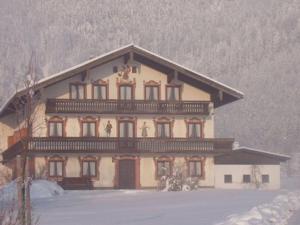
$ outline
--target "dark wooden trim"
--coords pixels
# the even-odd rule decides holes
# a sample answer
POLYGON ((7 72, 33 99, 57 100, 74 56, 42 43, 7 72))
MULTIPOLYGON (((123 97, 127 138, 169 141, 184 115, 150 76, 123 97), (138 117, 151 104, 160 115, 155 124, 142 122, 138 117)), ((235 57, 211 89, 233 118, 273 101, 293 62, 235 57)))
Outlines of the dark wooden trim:
POLYGON ((189 124, 199 124, 200 126, 200 138, 205 138, 204 126, 205 122, 205 121, 195 117, 188 119, 184 118, 186 119, 184 120, 186 125, 186 138, 189 138, 190 137, 189 130, 189 124))
POLYGON ((149 114, 168 115, 166 114, 175 115, 209 115, 209 101, 165 101, 159 100, 155 101, 143 100, 127 100, 111 99, 107 100, 89 99, 84 100, 70 99, 47 99, 46 106, 46 113, 53 113, 76 114, 132 114, 130 113, 139 114, 149 114))
POLYGON ((191 157, 185 157, 187 168, 187 175, 190 177, 196 177, 203 180, 205 179, 205 165, 206 159, 205 157, 193 156, 191 157), (200 162, 201 164, 201 175, 199 176, 191 176, 190 173, 189 162, 200 162))
POLYGON ((170 163, 170 175, 174 174, 173 173, 173 169, 174 165, 175 157, 165 156, 161 156, 159 157, 153 157, 154 162, 155 166, 155 179, 158 180, 161 178, 158 174, 158 162, 162 162, 166 161, 170 163))
POLYGON ((150 101, 146 99, 146 87, 157 87, 158 89, 158 101, 162 100, 161 99, 161 81, 157 82, 153 80, 148 80, 150 81, 145 82, 147 81, 142 82, 144 83, 144 100, 146 101, 150 101))
POLYGON ((69 83, 69 99, 72 99, 71 90, 72 90, 71 87, 73 85, 77 86, 79 85, 83 85, 84 89, 84 99, 87 99, 87 86, 86 88, 87 84, 85 82, 75 81, 77 82, 73 82, 69 83))
MULTIPOLYGON (((108 153, 112 154, 116 153, 120 154, 135 153, 148 154, 158 153, 167 154, 171 153, 182 154, 192 154, 201 153, 217 155, 218 154, 223 154, 231 152, 234 139, 230 138, 212 138, 198 139, 176 138, 164 138, 148 137, 146 138, 142 137, 130 138, 108 137, 33 137, 28 140, 29 152, 31 154, 45 153, 50 154, 73 153, 82 153, 86 154, 99 153, 108 153)), ((22 142, 20 141, 10 147, 2 153, 4 162, 8 162, 17 156, 17 155, 22 153, 22 142)))
POLYGON ((169 84, 171 83, 165 85, 165 100, 168 101, 169 101, 167 98, 167 88, 170 87, 178 87, 179 89, 179 101, 182 101, 182 92, 183 86, 180 84, 169 84))
POLYGON ((83 134, 83 123, 94 123, 95 125, 95 137, 99 137, 99 130, 100 118, 96 118, 91 116, 85 116, 87 117, 79 118, 80 128, 80 136, 83 137, 84 137, 83 134))
POLYGON ((62 123, 62 136, 65 137, 67 136, 66 129, 67 117, 63 118, 58 116, 54 116, 48 119, 46 119, 47 125, 47 136, 50 137, 56 137, 54 136, 50 136, 50 123, 62 123))

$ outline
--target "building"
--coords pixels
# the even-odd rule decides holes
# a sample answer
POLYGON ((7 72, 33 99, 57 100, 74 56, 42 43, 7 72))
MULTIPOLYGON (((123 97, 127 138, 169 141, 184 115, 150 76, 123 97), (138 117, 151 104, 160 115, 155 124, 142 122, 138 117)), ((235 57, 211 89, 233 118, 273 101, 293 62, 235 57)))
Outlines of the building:
MULTIPOLYGON (((155 188, 161 176, 171 174, 175 168, 183 168, 187 176, 198 178, 200 187, 222 187, 220 181, 225 181, 220 168, 224 162, 224 167, 232 167, 221 159, 235 156, 233 149, 234 138, 214 138, 214 112, 216 108, 243 98, 242 93, 223 84, 134 45, 130 45, 121 48, 39 81, 34 87, 34 95, 38 101, 33 110, 35 116, 31 130, 23 126, 24 122, 16 117, 20 114, 15 105, 26 105, 25 90, 19 91, 3 105, 0 112, 1 140, 1 147, 4 165, 12 170, 15 178, 20 171, 20 162, 24 144, 24 137, 28 137, 29 164, 27 169, 34 178, 45 178, 57 181, 67 188, 155 188)), ((277 163, 288 158, 275 158, 277 163)), ((273 181, 273 174, 269 174, 269 182, 273 181)), ((249 164, 245 156, 244 164, 249 164)))

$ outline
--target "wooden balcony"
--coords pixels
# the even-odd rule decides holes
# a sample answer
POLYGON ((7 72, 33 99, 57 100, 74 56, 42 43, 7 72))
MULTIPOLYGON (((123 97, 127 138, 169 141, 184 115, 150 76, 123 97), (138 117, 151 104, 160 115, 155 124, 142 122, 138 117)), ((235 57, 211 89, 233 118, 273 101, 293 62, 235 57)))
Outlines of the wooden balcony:
POLYGON ((137 114, 168 114, 185 115, 189 114, 202 115, 209 115, 209 101, 158 101, 134 100, 106 100, 84 99, 76 100, 78 99, 48 99, 46 105, 46 113, 77 113, 100 114, 128 114, 132 113, 137 114))
MULTIPOLYGON (((234 139, 229 138, 223 139, 198 139, 176 138, 96 138, 74 137, 53 138, 51 137, 44 137, 40 138, 31 138, 28 143, 30 153, 47 153, 51 154, 68 153, 118 153, 122 154, 131 153, 159 153, 163 154, 170 153, 194 154, 199 153, 218 153, 231 150, 234 139)), ((5 161, 11 159, 22 152, 22 142, 20 141, 3 152, 3 157, 5 161)))

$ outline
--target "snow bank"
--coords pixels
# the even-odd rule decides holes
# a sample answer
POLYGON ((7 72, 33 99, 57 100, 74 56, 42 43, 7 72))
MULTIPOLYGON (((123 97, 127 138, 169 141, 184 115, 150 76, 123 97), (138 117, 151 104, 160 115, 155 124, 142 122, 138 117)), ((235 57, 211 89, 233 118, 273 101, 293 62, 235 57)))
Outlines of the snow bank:
POLYGON ((253 224, 262 225, 285 225, 288 223, 288 219, 292 216, 294 212, 300 208, 300 191, 296 191, 292 192, 288 192, 285 194, 277 196, 274 200, 270 203, 263 204, 253 208, 247 212, 243 214, 239 215, 230 215, 227 221, 216 224, 217 225, 255 225, 253 224))
MULTIPOLYGON (((32 182, 30 194, 31 194, 31 199, 35 199, 52 197, 58 195, 62 195, 64 191, 58 184, 45 180, 35 180, 32 182)), ((4 186, 0 189, 0 200, 8 201, 13 200, 17 198, 17 185, 16 181, 13 181, 8 184, 4 186)))

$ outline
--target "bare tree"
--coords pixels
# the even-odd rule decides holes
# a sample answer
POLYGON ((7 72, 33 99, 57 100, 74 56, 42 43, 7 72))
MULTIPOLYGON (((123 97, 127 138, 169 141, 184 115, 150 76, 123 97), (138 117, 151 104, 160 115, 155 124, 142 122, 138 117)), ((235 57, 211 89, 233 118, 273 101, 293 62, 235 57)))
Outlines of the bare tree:
POLYGON ((29 143, 32 136, 33 132, 41 126, 41 124, 37 124, 36 121, 38 111, 40 95, 36 88, 36 62, 34 53, 32 53, 30 61, 28 66, 28 70, 23 81, 23 89, 17 94, 13 105, 15 110, 17 129, 16 133, 18 137, 17 139, 21 142, 21 147, 19 156, 17 156, 17 177, 18 194, 19 218, 23 225, 31 225, 32 223, 30 193, 30 185, 31 181, 29 169, 29 143))
POLYGON ((251 168, 251 174, 252 180, 251 178, 251 183, 254 184, 256 188, 260 188, 261 186, 261 173, 259 165, 252 165, 251 168))

